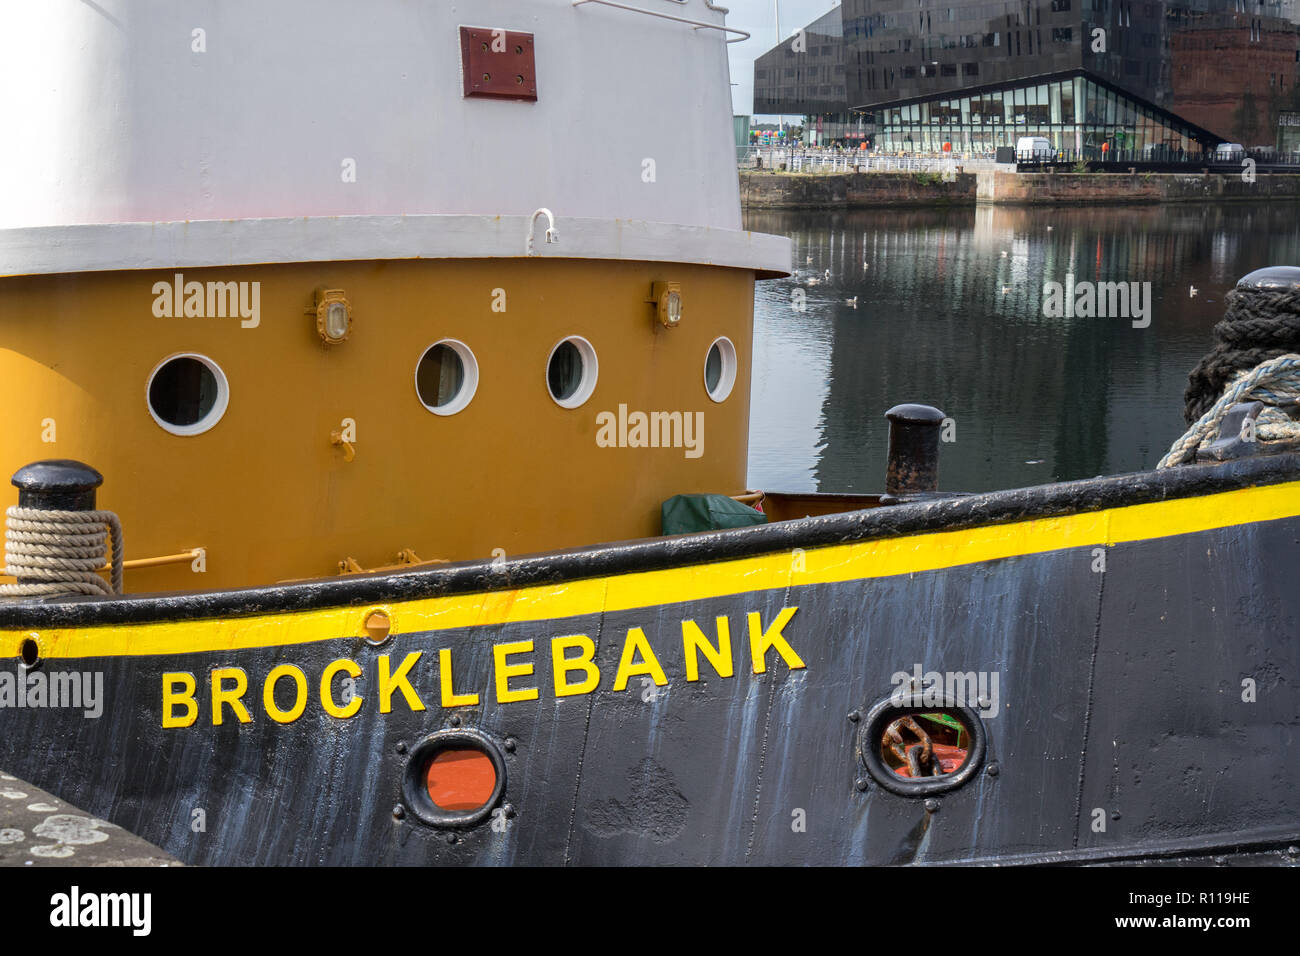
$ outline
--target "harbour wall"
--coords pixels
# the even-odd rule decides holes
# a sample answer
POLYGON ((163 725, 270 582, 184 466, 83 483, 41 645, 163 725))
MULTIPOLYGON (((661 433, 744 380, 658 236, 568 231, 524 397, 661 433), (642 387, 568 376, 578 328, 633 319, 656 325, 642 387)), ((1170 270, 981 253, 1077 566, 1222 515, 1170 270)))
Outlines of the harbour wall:
POLYGON ((955 205, 981 203, 1019 205, 1120 204, 1210 201, 1300 200, 1300 175, 1259 173, 1253 182, 1244 182, 1238 174, 1096 173, 1017 173, 1000 170, 982 170, 976 173, 958 173, 947 182, 940 173, 877 173, 809 174, 770 172, 740 172, 741 205, 754 209, 844 208, 955 205))

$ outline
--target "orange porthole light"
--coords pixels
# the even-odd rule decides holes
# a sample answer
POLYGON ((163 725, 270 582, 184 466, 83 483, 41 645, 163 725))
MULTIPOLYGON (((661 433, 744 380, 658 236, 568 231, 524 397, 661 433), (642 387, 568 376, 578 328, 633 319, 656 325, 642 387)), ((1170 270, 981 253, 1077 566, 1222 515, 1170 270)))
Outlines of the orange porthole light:
POLYGON ((403 799, 417 819, 428 825, 441 828, 464 828, 474 826, 488 819, 503 797, 506 785, 506 769, 504 753, 492 739, 478 731, 466 729, 446 729, 425 737, 411 749, 403 780, 403 799))
POLYGON ((350 304, 343 290, 320 290, 317 295, 316 316, 317 331, 323 341, 328 344, 339 344, 349 337, 352 325, 352 317, 350 304))
POLYGON ((452 812, 475 812, 490 801, 496 788, 497 774, 491 759, 484 751, 471 747, 452 746, 437 752, 427 763, 425 771, 425 788, 433 804, 441 810, 452 812))
POLYGON ((652 284, 651 297, 646 301, 656 306, 656 313, 658 321, 666 328, 674 328, 680 324, 683 314, 683 301, 680 284, 675 282, 655 282, 652 284))

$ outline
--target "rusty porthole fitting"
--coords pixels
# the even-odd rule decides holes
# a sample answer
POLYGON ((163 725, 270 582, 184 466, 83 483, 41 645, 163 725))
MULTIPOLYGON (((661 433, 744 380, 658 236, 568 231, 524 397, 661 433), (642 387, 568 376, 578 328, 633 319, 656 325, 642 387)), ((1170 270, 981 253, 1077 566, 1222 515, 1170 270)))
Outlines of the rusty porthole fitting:
POLYGON ((892 693, 874 705, 859 725, 857 748, 859 760, 873 780, 887 791, 904 797, 929 797, 958 788, 979 773, 987 751, 987 735, 980 713, 971 707, 959 705, 952 696, 945 695, 941 704, 929 706, 901 705, 892 693), (952 738, 950 743, 940 742, 944 736, 952 738))

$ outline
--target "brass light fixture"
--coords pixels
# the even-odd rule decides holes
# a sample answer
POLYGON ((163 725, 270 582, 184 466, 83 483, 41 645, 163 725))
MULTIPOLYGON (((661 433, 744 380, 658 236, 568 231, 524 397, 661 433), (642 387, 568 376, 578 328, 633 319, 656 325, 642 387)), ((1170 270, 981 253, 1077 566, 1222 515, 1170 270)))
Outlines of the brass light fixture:
POLYGON ((645 301, 656 306, 657 320, 666 328, 674 328, 679 325, 683 315, 683 303, 680 283, 674 282, 663 282, 657 281, 652 284, 651 297, 645 301))
POLYGON ((337 289, 317 290, 315 311, 317 332, 326 344, 340 344, 348 339, 352 327, 352 316, 351 307, 344 291, 337 289))

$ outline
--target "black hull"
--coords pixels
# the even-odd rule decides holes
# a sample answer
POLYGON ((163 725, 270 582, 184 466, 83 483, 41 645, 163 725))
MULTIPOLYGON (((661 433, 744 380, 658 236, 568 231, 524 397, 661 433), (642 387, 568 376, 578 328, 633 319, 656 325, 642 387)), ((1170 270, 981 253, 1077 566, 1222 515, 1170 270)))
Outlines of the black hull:
MULTIPOLYGON (((0 708, 0 767, 138 834, 187 862, 205 864, 862 864, 1212 862, 1214 857, 1287 862, 1285 848, 1300 841, 1300 641, 1300 490, 1300 459, 1289 456, 1050 486, 509 562, 234 593, 0 609, 7 672, 20 673, 16 646, 26 631, 42 635, 45 671, 102 671, 106 705, 97 720, 69 708, 0 708), (860 734, 872 711, 918 665, 921 671, 997 675, 997 701, 966 701, 978 711, 984 754, 964 783, 931 793, 892 793, 864 768, 860 734), (471 826, 442 828, 422 822, 402 786, 413 747, 430 733, 452 727, 479 731, 500 748, 506 780, 498 812, 471 826), (564 635, 589 635, 600 677, 593 692, 556 696, 550 642, 564 635), (326 713, 317 686, 328 663, 348 659, 360 666, 360 711, 344 720, 326 713), (308 690, 302 715, 280 723, 263 707, 263 679, 282 663, 302 669, 308 690), (378 647, 309 616, 340 608, 352 615, 378 602, 394 608, 394 637, 378 647), (732 677, 701 656, 698 679, 687 679, 682 621, 694 621, 714 644, 722 615, 730 624, 732 677), (214 668, 240 668, 247 676, 247 724, 229 706, 213 726, 209 677, 214 668), (162 674, 193 674, 196 716, 191 726, 163 727, 162 674), (634 672, 625 690, 612 687, 631 630, 641 629, 667 680, 634 672), (538 688, 538 698, 500 703, 493 646, 532 641, 507 660, 534 666, 504 689, 538 688), (397 687, 388 713, 379 709, 380 657, 393 672, 415 651, 409 679, 421 710, 397 687), (1157 537, 1116 531, 1098 571, 1095 535, 1130 526, 1134 504, 1162 524, 1157 537), (810 584, 777 566, 837 556, 866 562, 863 574, 827 563, 810 584), (478 693, 479 703, 443 708, 439 651, 451 649, 453 694, 478 693), (425 612, 406 602, 482 622, 407 630, 425 612), (767 647, 757 674, 750 640, 780 623, 787 648, 767 647), (555 597, 556 615, 522 600, 532 587, 555 597), (646 594, 680 593, 645 604, 619 591, 643 580, 646 594), (720 560, 754 563, 748 577, 719 574, 720 560)), ((293 681, 281 681, 276 707, 288 710, 293 681)))

